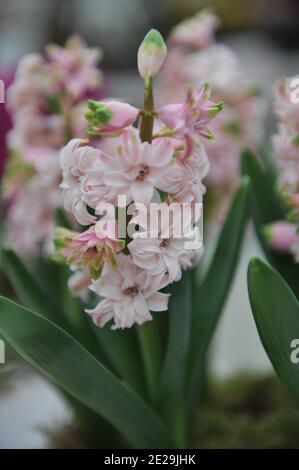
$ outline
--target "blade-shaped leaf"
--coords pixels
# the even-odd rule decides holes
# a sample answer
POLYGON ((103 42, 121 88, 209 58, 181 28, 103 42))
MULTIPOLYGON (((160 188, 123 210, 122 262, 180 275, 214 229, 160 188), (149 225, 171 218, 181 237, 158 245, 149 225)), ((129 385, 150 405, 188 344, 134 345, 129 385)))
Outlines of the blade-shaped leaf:
POLYGON ((43 317, 0 296, 0 332, 16 351, 26 359, 30 364, 60 387, 107 420, 120 431, 132 446, 150 448, 168 447, 169 443, 162 425, 158 418, 143 401, 121 382, 99 362, 72 337, 66 332, 43 317))
MULTIPOLYGON (((60 310, 65 322, 63 326, 67 331, 78 339, 80 343, 84 345, 91 353, 96 355, 100 361, 107 365, 107 359, 103 351, 100 350, 99 343, 94 331, 93 325, 89 317, 84 311, 84 305, 79 299, 72 296, 68 288, 68 278, 70 274, 69 270, 67 266, 58 264, 49 259, 40 258, 36 260, 36 270, 33 274, 29 274, 32 278, 34 282, 42 287, 43 291, 47 293, 48 297, 54 297, 59 304, 60 310)), ((42 306, 35 310, 42 314, 43 310, 42 306)), ((18 277, 22 284, 23 277, 18 277)), ((56 324, 57 322, 47 317, 56 324)), ((31 307, 24 302, 25 306, 31 307)), ((15 275, 18 276, 18 270, 15 275)), ((19 260, 20 264, 23 261, 19 260)))
POLYGON ((137 339, 131 339, 133 332, 124 332, 121 338, 119 332, 109 331, 106 327, 103 331, 94 326, 84 311, 84 306, 79 303, 77 299, 72 298, 68 292, 66 267, 54 263, 49 260, 39 260, 39 269, 38 273, 41 283, 30 273, 16 253, 9 248, 4 248, 1 253, 11 282, 15 289, 19 299, 25 306, 41 313, 45 313, 46 318, 61 326, 78 339, 81 344, 94 354, 106 365, 107 361, 105 356, 110 360, 114 368, 122 379, 126 380, 135 390, 142 391, 143 377, 140 356, 137 339), (54 304, 49 291, 50 289, 57 300, 58 299, 60 307, 54 304))
POLYGON ((92 330, 83 308, 79 312, 79 305, 76 299, 71 298, 67 290, 67 283, 65 273, 62 266, 56 266, 51 263, 44 260, 42 263, 46 268, 48 285, 43 280, 44 276, 34 277, 16 253, 11 249, 7 247, 2 248, 1 257, 6 269, 6 272, 19 300, 23 305, 38 312, 56 324, 61 326, 75 336, 91 352, 95 354, 102 360, 104 360, 103 354, 100 350, 97 340, 92 330), (58 300, 59 304, 55 301, 58 300))
POLYGON ((172 285, 170 301, 169 302, 169 330, 166 353, 161 379, 160 388, 160 401, 164 416, 172 430, 172 434, 177 446, 184 447, 185 443, 185 422, 186 418, 185 413, 186 406, 185 399, 185 384, 187 368, 188 349, 189 347, 192 310, 192 296, 191 275, 191 271, 186 271, 179 282, 172 285))
POLYGON ((299 345, 299 305, 296 298, 282 277, 271 267, 258 259, 252 259, 249 265, 248 272, 248 284, 250 303, 258 331, 263 345, 279 377, 293 396, 299 407, 299 363, 292 362, 291 358, 293 341, 297 339, 299 345))
MULTIPOLYGON (((132 329, 122 332, 114 331, 110 331, 108 327, 102 329, 94 325, 92 321, 84 311, 85 306, 76 298, 72 297, 68 289, 67 281, 69 275, 69 271, 67 267, 63 265, 57 264, 50 260, 40 258, 37 264, 38 270, 34 279, 36 283, 37 276, 41 280, 40 284, 46 293, 50 290, 55 293, 55 296, 58 300, 69 326, 67 330, 74 336, 93 354, 96 355, 101 362, 107 365, 107 359, 119 376, 130 384, 133 388, 142 394, 144 385, 144 381, 138 341, 136 337, 136 333, 132 329), (100 342, 101 351, 99 347, 100 342)), ((38 311, 44 311, 39 308, 38 311)), ((20 259, 18 263, 22 263, 20 259)), ((32 307, 26 304, 27 307, 32 307)))
POLYGON ((285 279, 297 297, 299 299, 299 285, 298 281, 299 275, 299 264, 295 264, 291 255, 278 253, 270 249, 266 243, 262 232, 263 226, 272 222, 286 218, 287 212, 287 208, 273 185, 271 179, 266 173, 262 165, 253 153, 246 149, 242 154, 242 172, 250 176, 252 188, 252 208, 254 221, 257 234, 266 256, 268 260, 281 274, 285 279))
POLYGON ((243 180, 235 196, 221 231, 214 255, 208 270, 201 284, 194 297, 194 304, 189 362, 189 375, 188 380, 189 404, 191 410, 198 397, 200 382, 206 351, 218 320, 224 303, 228 293, 238 261, 246 223, 248 216, 248 206, 249 180, 246 176, 243 180))
POLYGON ((138 392, 141 396, 145 396, 145 380, 140 349, 138 340, 135 328, 118 331, 111 331, 107 325, 104 329, 95 326, 95 332, 103 349, 120 377, 130 385, 132 389, 138 392))
POLYGON ((163 340, 164 312, 159 313, 155 312, 153 318, 153 320, 142 325, 137 325, 136 328, 142 360, 143 367, 147 389, 147 394, 149 402, 153 405, 157 403, 157 392, 158 394, 157 384, 160 378, 162 364, 164 355, 163 340))
POLYGON ((62 326, 66 326, 66 322, 62 313, 59 307, 53 299, 54 295, 50 297, 42 286, 33 276, 18 256, 12 249, 6 247, 1 249, 1 261, 7 275, 20 301, 27 307, 40 312, 43 312, 46 317, 58 324, 62 326))

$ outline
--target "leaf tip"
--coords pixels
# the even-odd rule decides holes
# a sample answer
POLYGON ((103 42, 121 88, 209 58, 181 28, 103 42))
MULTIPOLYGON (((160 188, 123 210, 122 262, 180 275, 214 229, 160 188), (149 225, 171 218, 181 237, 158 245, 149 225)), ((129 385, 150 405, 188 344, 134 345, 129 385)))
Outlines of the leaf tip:
POLYGON ((11 247, 7 244, 6 244, 2 246, 1 247, 1 255, 8 255, 12 253, 13 251, 11 247))
POLYGON ((263 263, 260 258, 256 257, 254 257, 250 260, 249 264, 248 269, 249 276, 251 273, 255 273, 259 271, 263 263))

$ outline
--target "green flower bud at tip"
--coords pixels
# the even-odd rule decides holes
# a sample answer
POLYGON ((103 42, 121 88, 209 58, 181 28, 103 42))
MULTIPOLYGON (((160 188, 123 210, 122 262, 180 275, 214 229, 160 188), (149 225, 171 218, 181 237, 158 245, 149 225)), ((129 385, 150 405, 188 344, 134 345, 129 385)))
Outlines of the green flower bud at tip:
POLYGON ((158 73, 166 58, 167 54, 167 48, 163 38, 161 34, 156 29, 151 29, 146 35, 143 40, 138 50, 138 66, 139 72, 142 78, 147 79, 154 76, 158 73))

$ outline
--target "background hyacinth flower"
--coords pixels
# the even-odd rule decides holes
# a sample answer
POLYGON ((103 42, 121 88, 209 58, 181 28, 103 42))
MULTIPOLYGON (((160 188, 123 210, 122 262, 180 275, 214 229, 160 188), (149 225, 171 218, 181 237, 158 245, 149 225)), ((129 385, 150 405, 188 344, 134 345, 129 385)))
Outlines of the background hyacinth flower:
POLYGON ((261 161, 249 150, 243 151, 242 172, 250 176, 252 191, 252 212, 257 234, 265 255, 271 266, 257 258, 251 260, 248 267, 248 291, 252 311, 259 335, 265 350, 279 378, 289 391, 296 403, 299 404, 299 383, 298 364, 287 356, 286 352, 291 347, 299 329, 299 287, 298 283, 299 269, 299 253, 298 170, 299 162, 297 148, 299 111, 298 103, 293 100, 293 93, 298 94, 297 83, 293 86, 293 78, 279 80, 276 88, 274 108, 279 120, 277 130, 272 139, 272 153, 261 161))
MULTIPOLYGON (((298 105, 292 101, 292 94, 295 90, 292 86, 292 82, 296 77, 278 80, 275 89, 274 110, 279 120, 276 133, 272 137, 272 164, 275 168, 277 173, 271 193, 275 192, 273 204, 275 209, 273 213, 269 212, 269 219, 261 218, 260 223, 264 222, 264 227, 260 228, 260 235, 263 239, 264 246, 282 256, 285 254, 287 259, 286 264, 282 272, 291 283, 295 285, 294 273, 284 272, 286 266, 291 265, 295 262, 298 263, 299 255, 298 231, 299 223, 299 177, 298 126, 299 114, 298 105)), ((257 164, 250 162, 251 171, 253 171, 251 167, 257 164)), ((256 196, 259 197, 259 192, 256 192, 256 196)))
POLYGON ((298 171, 299 165, 297 140, 298 136, 299 109, 292 96, 296 89, 292 84, 296 77, 279 79, 275 87, 274 110, 278 119, 277 129, 272 138, 272 149, 271 154, 266 161, 260 162, 254 154, 246 149, 243 154, 243 173, 248 174, 251 179, 253 199, 253 212, 257 233, 264 251, 269 261, 283 277, 295 294, 299 298, 298 282, 299 268, 298 260, 299 248, 298 236, 299 218, 299 175, 298 171))
POLYGON ((186 19, 174 27, 169 37, 169 43, 171 46, 176 45, 196 48, 196 49, 208 46, 214 39, 214 33, 220 22, 218 17, 212 12, 207 9, 206 10, 202 10, 192 17, 186 19))
MULTIPOLYGON (((97 134, 88 140, 80 135, 68 135, 58 157, 62 179, 56 181, 56 189, 64 201, 64 208, 77 223, 76 228, 70 227, 68 219, 60 214, 60 226, 56 234, 56 261, 65 262, 69 268, 69 280, 63 265, 44 260, 37 270, 31 269, 31 259, 26 263, 9 247, 1 249, 2 259, 17 297, 26 308, 0 296, 0 332, 13 347, 61 390, 74 412, 81 433, 88 445, 104 447, 129 446, 135 448, 184 448, 193 444, 194 413, 205 375, 206 353, 234 274, 247 218, 248 182, 245 178, 235 196, 217 243, 215 252, 200 283, 197 275, 196 264, 203 254, 202 244, 186 246, 198 228, 196 224, 200 216, 196 210, 196 203, 202 203, 205 190, 203 181, 209 170, 209 156, 206 151, 207 130, 221 108, 200 87, 186 90, 184 99, 174 101, 181 110, 179 125, 168 118, 161 119, 154 102, 153 79, 163 61, 161 54, 161 35, 151 30, 151 41, 160 43, 160 49, 150 49, 151 61, 144 80, 145 94, 143 107, 137 110, 128 104, 114 101, 97 101, 85 109, 88 124, 97 134), (155 220, 154 227, 147 227, 147 216, 155 215, 152 202, 167 208, 176 203, 171 219, 155 220), (193 209, 184 221, 183 230, 177 239, 174 235, 179 226, 179 215, 185 202, 193 209), (120 234, 114 231, 124 223, 128 230, 120 234), (130 232, 131 225, 139 227, 130 232)), ((37 152, 27 152, 19 174, 25 190, 27 180, 40 182, 39 148, 37 152)), ((55 64, 70 63, 69 50, 65 53, 59 48, 51 51, 55 64)), ((42 177, 56 178, 55 168, 42 177)), ((25 67, 35 67, 40 61, 35 59, 25 67)), ((48 170, 47 155, 44 151, 43 162, 48 170)), ((31 220, 31 233, 35 238, 34 226, 31 220)), ((40 196, 35 204, 44 202, 40 196)), ((46 195, 44 188, 39 193, 46 195)))
POLYGON ((7 230, 10 243, 24 255, 42 253, 50 249, 54 226, 54 211, 63 207, 62 193, 57 187, 61 178, 61 169, 59 163, 59 152, 66 142, 75 132, 79 136, 85 136, 84 127, 86 123, 80 125, 80 111, 83 119, 85 110, 81 105, 87 96, 98 97, 103 81, 102 73, 98 68, 101 51, 87 47, 83 40, 74 35, 66 43, 64 47, 53 45, 47 47, 44 54, 30 54, 22 59, 17 68, 14 80, 7 92, 7 106, 12 118, 12 128, 7 136, 7 145, 10 155, 4 177, 4 197, 7 207, 7 230), (32 218, 23 218, 24 211, 32 213, 32 218), (38 195, 42 187, 42 191, 36 202, 32 200, 38 195))
POLYGON ((215 103, 224 102, 224 108, 217 119, 212 122, 209 130, 211 135, 217 135, 217 139, 208 141, 205 146, 209 156, 210 170, 205 179, 205 183, 209 190, 207 203, 214 219, 221 221, 226 213, 231 197, 238 183, 240 172, 240 153, 243 146, 247 145, 254 149, 261 143, 263 124, 266 109, 264 100, 260 95, 255 83, 247 78, 238 57, 230 48, 215 41, 214 34, 220 23, 218 17, 209 10, 203 10, 192 18, 185 20, 173 29, 168 38, 168 46, 169 52, 162 76, 159 99, 162 104, 170 103, 181 97, 187 84, 199 89, 208 81, 212 91, 211 98, 215 103))

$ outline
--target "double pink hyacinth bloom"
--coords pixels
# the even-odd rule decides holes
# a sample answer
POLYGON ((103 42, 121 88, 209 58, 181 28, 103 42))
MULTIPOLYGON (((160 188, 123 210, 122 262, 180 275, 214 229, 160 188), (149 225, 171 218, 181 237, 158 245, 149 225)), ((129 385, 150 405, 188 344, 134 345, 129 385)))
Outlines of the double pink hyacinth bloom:
POLYGON ((118 259, 118 270, 112 269, 106 265, 99 280, 94 282, 91 288, 96 294, 104 298, 94 309, 87 310, 97 325, 103 326, 110 320, 114 319, 113 329, 132 327, 134 323, 141 324, 152 319, 150 312, 159 312, 167 310, 168 304, 169 294, 157 292, 167 284, 163 279, 163 275, 149 276, 144 268, 140 268, 133 263, 131 257, 120 255, 118 259))
POLYGON ((168 285, 181 279, 183 269, 190 268, 202 251, 202 246, 188 247, 185 242, 190 242, 198 231, 196 225, 199 215, 191 211, 179 236, 174 235, 179 225, 179 214, 186 203, 192 208, 201 201, 205 190, 201 180, 207 175, 209 165, 202 140, 209 135, 209 124, 222 107, 210 100, 207 86, 198 91, 189 89, 185 100, 172 106, 153 108, 152 79, 165 59, 166 47, 160 34, 153 30, 148 33, 139 49, 138 58, 139 71, 145 80, 145 110, 140 110, 128 104, 115 101, 89 102, 86 115, 89 125, 87 132, 96 138, 93 145, 85 140, 73 139, 63 149, 60 159, 63 176, 62 184, 65 208, 72 213, 79 224, 87 226, 82 233, 69 232, 62 229, 57 229, 56 244, 58 255, 65 259, 75 273, 76 281, 71 284, 83 287, 87 273, 90 277, 90 289, 101 298, 95 308, 87 310, 97 325, 103 326, 112 320, 112 328, 126 328, 152 320, 151 312, 167 311, 169 294, 160 291, 168 285), (173 219, 158 221, 155 205, 173 210, 173 219), (126 233, 115 233, 116 228, 121 225, 121 212, 125 210, 126 233), (156 219, 148 232, 147 218, 156 219), (138 227, 131 235, 129 227, 138 227), (134 128, 138 118, 139 126, 134 128))

